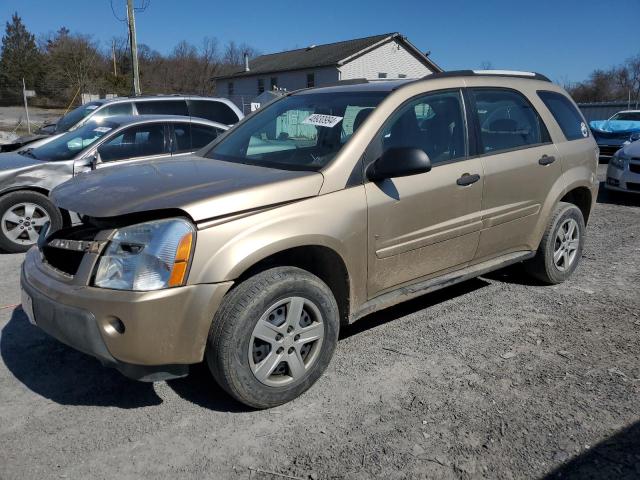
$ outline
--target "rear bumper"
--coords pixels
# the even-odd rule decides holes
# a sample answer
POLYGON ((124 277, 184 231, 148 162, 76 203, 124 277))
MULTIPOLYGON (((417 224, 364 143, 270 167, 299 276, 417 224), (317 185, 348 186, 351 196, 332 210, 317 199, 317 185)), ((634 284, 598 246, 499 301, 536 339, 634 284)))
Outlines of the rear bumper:
POLYGON ((181 376, 187 373, 187 365, 202 361, 208 333, 213 316, 231 283, 193 285, 151 292, 137 292, 110 290, 70 284, 59 278, 55 272, 41 261, 38 250, 33 248, 27 253, 21 274, 21 286, 32 299, 34 316, 37 326, 53 337, 80 351, 98 358, 104 363, 116 368, 129 377, 150 381, 181 376), (124 328, 113 328, 119 324, 124 328))

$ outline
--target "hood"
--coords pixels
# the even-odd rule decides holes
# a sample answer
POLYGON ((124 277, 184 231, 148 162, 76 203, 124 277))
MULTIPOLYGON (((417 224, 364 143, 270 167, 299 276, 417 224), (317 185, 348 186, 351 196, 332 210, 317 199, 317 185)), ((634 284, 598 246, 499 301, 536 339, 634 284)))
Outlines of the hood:
POLYGON ((602 132, 631 134, 640 131, 640 121, 622 120, 604 120, 600 121, 591 121, 589 124, 592 130, 596 130, 602 132))
POLYGON ((0 176, 6 172, 20 170, 35 166, 41 166, 44 162, 31 157, 13 152, 9 152, 5 153, 0 153, 0 176))
POLYGON ((624 156, 631 157, 635 159, 640 159, 640 141, 636 141, 625 145, 622 149, 622 153, 624 156))
POLYGON ((183 157, 159 159, 102 169, 78 176, 54 189, 50 196, 59 207, 92 217, 103 218, 163 209, 179 209, 185 212, 196 222, 226 215, 317 195, 323 182, 323 176, 318 172, 282 170, 222 161, 192 155, 183 157))

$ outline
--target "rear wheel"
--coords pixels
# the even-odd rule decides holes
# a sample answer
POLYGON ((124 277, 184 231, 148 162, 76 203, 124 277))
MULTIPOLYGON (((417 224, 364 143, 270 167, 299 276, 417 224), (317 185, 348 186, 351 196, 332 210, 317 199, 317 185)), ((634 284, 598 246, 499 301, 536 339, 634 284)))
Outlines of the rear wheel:
POLYGON ((61 213, 50 201, 46 196, 36 192, 26 191, 18 191, 7 194, 0 199, 0 248, 11 253, 24 252, 37 243, 38 238, 45 225, 49 223, 51 229, 56 230, 62 227, 63 221, 61 213))
POLYGON ((260 273, 246 280, 233 289, 225 298, 213 321, 207 346, 206 359, 214 377, 225 390, 240 402, 255 408, 267 408, 285 403, 295 398, 312 386, 322 374, 328 365, 336 345, 339 331, 339 318, 337 305, 330 289, 320 279, 306 271, 293 267, 278 267, 260 273))
POLYGON ((560 202, 556 208, 542 239, 535 257, 526 263, 527 270, 531 275, 545 283, 554 284, 563 282, 571 275, 578 265, 583 249, 585 234, 585 225, 582 213, 578 207, 572 204, 560 202))

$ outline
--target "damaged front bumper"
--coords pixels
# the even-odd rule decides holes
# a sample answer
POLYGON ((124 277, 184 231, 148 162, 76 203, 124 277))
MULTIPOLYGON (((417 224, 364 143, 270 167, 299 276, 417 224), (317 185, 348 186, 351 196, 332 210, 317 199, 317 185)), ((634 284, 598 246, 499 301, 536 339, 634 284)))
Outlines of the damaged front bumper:
POLYGON ((29 312, 38 327, 60 341, 80 351, 98 358, 103 364, 114 367, 130 378, 145 381, 153 381, 183 376, 188 373, 188 365, 202 361, 211 321, 223 297, 233 283, 201 284, 145 292, 110 290, 91 286, 90 281, 99 252, 84 252, 74 275, 61 272, 50 264, 42 251, 34 247, 27 254, 21 270, 21 286, 27 298, 29 312))

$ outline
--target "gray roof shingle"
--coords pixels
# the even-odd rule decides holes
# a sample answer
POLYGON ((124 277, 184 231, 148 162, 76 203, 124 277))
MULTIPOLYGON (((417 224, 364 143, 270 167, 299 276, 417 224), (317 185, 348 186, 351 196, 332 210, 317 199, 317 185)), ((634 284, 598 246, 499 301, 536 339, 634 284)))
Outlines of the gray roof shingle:
MULTIPOLYGON (((270 54, 262 55, 250 60, 250 71, 245 72, 243 67, 238 67, 236 72, 226 72, 222 75, 217 76, 217 78, 231 78, 256 75, 337 65, 343 60, 364 50, 388 38, 394 37, 401 39, 411 47, 417 54, 421 55, 426 59, 422 53, 418 51, 398 33, 387 33, 379 35, 327 44, 270 54)), ((439 67, 435 66, 438 71, 439 67)))

